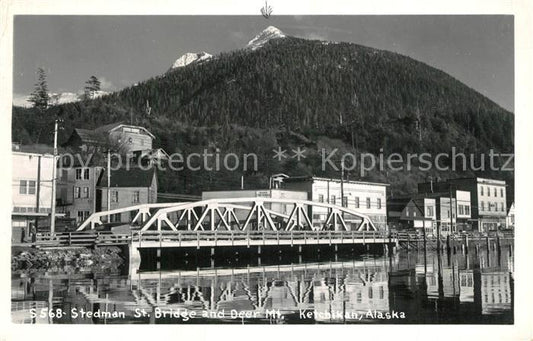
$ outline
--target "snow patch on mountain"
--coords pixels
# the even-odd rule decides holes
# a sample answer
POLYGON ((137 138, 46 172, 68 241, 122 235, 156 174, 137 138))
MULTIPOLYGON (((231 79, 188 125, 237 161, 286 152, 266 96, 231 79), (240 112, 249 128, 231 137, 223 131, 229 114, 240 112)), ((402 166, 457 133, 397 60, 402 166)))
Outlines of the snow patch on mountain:
POLYGON ((182 67, 195 63, 195 64, 203 62, 208 60, 212 58, 212 55, 206 52, 202 51, 203 52, 195 53, 187 53, 178 58, 173 64, 170 70, 182 67))
POLYGON ((269 26, 251 40, 248 43, 246 47, 252 50, 255 50, 265 45, 269 41, 273 39, 285 38, 286 36, 282 31, 277 28, 273 26, 269 26))
POLYGON ((49 105, 53 106, 62 104, 75 102, 80 100, 80 95, 76 93, 68 92, 64 92, 60 93, 52 93, 50 94, 50 98, 49 105))
MULTIPOLYGON (((68 103, 72 103, 80 101, 84 99, 84 92, 78 92, 76 93, 72 92, 63 92, 59 93, 49 93, 50 100, 49 101, 49 106, 54 106, 63 104, 68 103)), ((14 106, 25 107, 27 108, 33 106, 33 105, 29 100, 31 96, 27 95, 14 94, 13 97, 12 103, 14 106)), ((111 93, 109 92, 101 90, 96 91, 89 96, 90 99, 95 99, 111 93)))

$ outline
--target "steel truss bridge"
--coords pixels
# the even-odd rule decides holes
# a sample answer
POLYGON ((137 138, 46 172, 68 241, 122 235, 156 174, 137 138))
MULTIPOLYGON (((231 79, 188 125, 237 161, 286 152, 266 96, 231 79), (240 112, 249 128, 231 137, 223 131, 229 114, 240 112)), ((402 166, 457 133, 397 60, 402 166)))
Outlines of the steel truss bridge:
POLYGON ((193 202, 177 203, 145 204, 94 213, 78 227, 77 231, 82 231, 88 229, 94 230, 97 225, 101 225, 103 217, 109 222, 112 215, 128 213, 134 218, 128 224, 137 224, 141 226, 140 232, 156 230, 160 231, 164 230, 177 231, 181 230, 194 231, 230 231, 247 232, 251 230, 260 231, 324 231, 328 230, 339 231, 377 231, 376 227, 368 216, 355 210, 330 204, 303 200, 262 198, 254 197, 252 198, 236 198, 214 199, 193 202), (313 220, 313 215, 318 212, 322 213, 323 219, 313 220))

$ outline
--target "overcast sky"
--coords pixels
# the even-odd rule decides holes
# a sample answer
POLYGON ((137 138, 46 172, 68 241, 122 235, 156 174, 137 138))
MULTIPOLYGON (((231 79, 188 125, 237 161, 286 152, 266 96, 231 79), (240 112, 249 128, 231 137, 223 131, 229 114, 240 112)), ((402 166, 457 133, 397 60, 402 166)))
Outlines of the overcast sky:
POLYGON ((350 42, 404 54, 444 71, 485 95, 506 109, 514 111, 514 59, 513 16, 274 16, 267 20, 259 16, 16 16, 14 24, 14 97, 19 99, 32 91, 36 79, 35 70, 42 66, 48 74, 48 84, 51 92, 76 92, 82 89, 85 81, 93 74, 100 79, 104 90, 117 90, 148 78, 164 73, 178 57, 187 52, 205 51, 214 54, 243 47, 257 34, 269 25, 274 25, 286 34, 304 38, 350 42))

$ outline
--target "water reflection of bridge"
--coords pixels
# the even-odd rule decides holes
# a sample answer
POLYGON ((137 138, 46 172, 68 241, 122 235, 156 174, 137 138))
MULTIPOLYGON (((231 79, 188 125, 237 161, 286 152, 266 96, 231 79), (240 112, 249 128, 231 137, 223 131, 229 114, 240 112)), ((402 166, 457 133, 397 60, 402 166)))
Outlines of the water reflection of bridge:
MULTIPOLYGON (((132 278, 71 279, 67 280, 70 293, 83 297, 83 301, 67 298, 70 307, 76 307, 94 310, 98 308, 108 311, 123 311, 131 318, 135 313, 135 309, 145 309, 149 314, 156 309, 163 311, 195 311, 200 315, 225 319, 231 317, 232 310, 244 313, 249 312, 261 319, 268 318, 268 311, 278 311, 284 315, 299 314, 300 310, 317 312, 339 312, 331 318, 335 320, 338 316, 358 312, 366 312, 370 309, 384 312, 389 310, 388 277, 387 273, 388 261, 369 261, 335 262, 308 264, 252 267, 240 269, 210 269, 194 271, 157 272, 141 273, 132 278)), ((52 285, 52 281, 44 281, 43 286, 52 285)))
POLYGON ((512 255, 505 253, 477 254, 445 256, 421 252, 407 253, 399 252, 391 258, 383 257, 354 261, 243 267, 231 269, 211 268, 183 271, 161 271, 139 272, 132 276, 94 272, 86 273, 46 273, 12 279, 12 309, 14 321, 29 323, 157 323, 162 321, 148 318, 134 318, 135 309, 145 309, 149 314, 158 309, 164 311, 175 310, 205 312, 208 318, 240 323, 240 319, 228 319, 232 310, 255 313, 258 318, 266 322, 266 311, 278 310, 289 320, 304 323, 296 316, 300 310, 313 313, 334 312, 333 316, 316 315, 309 321, 350 322, 350 314, 372 310, 383 312, 405 310, 410 322, 432 322, 446 314, 463 323, 479 322, 482 315, 505 314, 502 321, 512 321, 512 275, 512 255), (70 318, 42 320, 27 320, 28 310, 30 306, 45 307, 126 312, 126 320, 87 319, 83 320, 70 318))

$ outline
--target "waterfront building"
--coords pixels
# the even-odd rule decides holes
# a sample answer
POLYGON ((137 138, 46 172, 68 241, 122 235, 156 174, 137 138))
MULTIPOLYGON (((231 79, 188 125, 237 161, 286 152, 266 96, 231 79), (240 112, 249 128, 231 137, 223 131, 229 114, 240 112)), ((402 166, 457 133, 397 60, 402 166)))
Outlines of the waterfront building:
MULTIPOLYGON (((244 190, 213 191, 206 191, 202 192, 202 200, 232 198, 260 198, 281 199, 285 199, 308 200, 308 194, 304 191, 300 191, 277 189, 248 189, 244 190)), ((294 206, 293 204, 275 203, 265 203, 266 208, 275 212, 289 216, 294 206)), ((245 220, 246 216, 239 210, 235 212, 239 220, 245 220)), ((242 203, 243 206, 248 204, 242 203)), ((253 224, 254 228, 258 227, 253 224)))
MULTIPOLYGON (((109 187, 108 182, 107 172, 101 172, 96 189, 96 204, 95 208, 97 212, 127 207, 137 205, 157 202, 157 194, 158 188, 157 177, 155 169, 144 170, 140 168, 124 169, 111 170, 111 183, 109 187), (107 201, 108 191, 110 192, 110 207, 107 207, 108 199, 107 201)), ((132 220, 135 212, 127 212, 111 215, 110 222, 126 222, 132 220)))
POLYGON ((418 189, 419 193, 431 193, 436 192, 451 193, 452 198, 457 197, 457 190, 470 192, 470 198, 471 204, 470 208, 471 219, 466 219, 467 223, 464 226, 465 229, 471 228, 478 231, 487 231, 496 230, 505 226, 507 213, 506 192, 506 181, 490 179, 476 177, 472 178, 465 178, 449 179, 444 182, 434 182, 418 183, 418 189))
POLYGON ((67 218, 69 218, 72 226, 78 225, 88 218, 92 213, 96 212, 97 204, 97 183, 105 168, 93 165, 91 158, 84 165, 75 159, 75 163, 64 167, 58 168, 57 197, 57 211, 64 213, 67 218))
POLYGON ((387 199, 387 216, 390 227, 398 230, 409 229, 414 229, 418 231, 425 231, 426 234, 434 234, 435 230, 437 213, 436 208, 436 199, 419 196, 412 196, 414 197, 393 198, 387 199))
POLYGON ((515 205, 513 201, 508 207, 507 212, 506 225, 508 229, 513 229, 514 231, 515 219, 515 205))
POLYGON ((23 234, 29 238, 29 234, 30 222, 37 223, 41 220, 49 220, 49 216, 51 212, 52 194, 52 177, 54 164, 53 159, 53 150, 49 153, 37 152, 32 147, 15 145, 13 148, 12 158, 12 242, 21 242, 23 234))
MULTIPOLYGON (((326 203, 346 207, 368 216, 379 230, 386 230, 387 226, 387 217, 386 190, 389 184, 347 180, 325 178, 310 176, 287 177, 282 181, 283 188, 293 190, 307 192, 309 200, 313 201, 326 203)), ((328 212, 328 208, 318 208, 314 207, 312 214, 313 225, 320 226, 326 219, 328 212)), ((349 226, 356 226, 358 222, 346 219, 349 226)))

